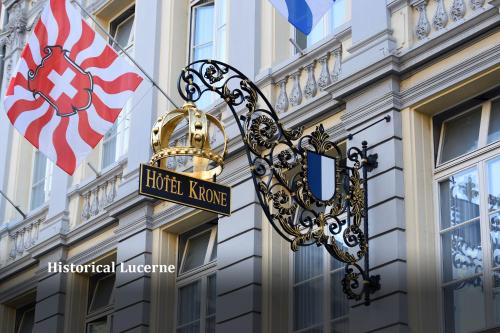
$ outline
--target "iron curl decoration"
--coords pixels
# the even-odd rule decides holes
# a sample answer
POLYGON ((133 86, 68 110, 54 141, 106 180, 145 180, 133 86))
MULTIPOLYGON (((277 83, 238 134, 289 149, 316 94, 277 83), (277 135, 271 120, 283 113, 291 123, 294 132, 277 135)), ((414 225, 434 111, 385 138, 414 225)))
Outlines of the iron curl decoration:
POLYGON ((345 264, 345 276, 342 282, 344 291, 348 299, 359 301, 363 299, 367 306, 370 302, 370 295, 380 289, 379 276, 370 276, 369 271, 368 225, 367 202, 367 172, 376 166, 377 155, 368 155, 366 141, 360 149, 355 147, 348 150, 344 157, 338 143, 331 141, 323 126, 319 125, 311 134, 304 135, 304 127, 289 129, 284 127, 270 102, 255 84, 237 69, 220 61, 208 60, 199 60, 190 64, 182 70, 178 80, 178 92, 186 102, 197 102, 206 92, 214 93, 224 100, 232 112, 240 131, 246 150, 258 198, 265 214, 272 226, 280 236, 289 242, 293 251, 299 250, 300 246, 324 246, 333 257, 345 264), (335 161, 335 191, 330 199, 324 200, 316 198, 312 192, 307 175, 308 163, 307 152, 333 157, 335 161))

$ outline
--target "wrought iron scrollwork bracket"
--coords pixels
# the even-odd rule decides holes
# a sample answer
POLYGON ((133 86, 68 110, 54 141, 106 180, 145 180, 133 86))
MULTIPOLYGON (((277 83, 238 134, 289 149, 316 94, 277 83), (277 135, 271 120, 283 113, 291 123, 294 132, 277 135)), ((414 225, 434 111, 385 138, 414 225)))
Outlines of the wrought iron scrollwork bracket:
POLYGON ((370 295, 380 289, 380 276, 370 276, 368 241, 368 214, 367 173, 377 167, 377 154, 368 155, 368 145, 364 141, 361 148, 353 147, 343 154, 338 142, 331 141, 323 126, 319 125, 311 134, 304 135, 304 127, 289 129, 284 127, 270 102, 257 86, 238 70, 231 66, 218 61, 200 60, 192 63, 183 69, 178 80, 178 91, 185 101, 196 102, 206 93, 214 93, 224 100, 232 112, 240 131, 246 151, 259 201, 267 218, 275 230, 285 239, 291 243, 291 249, 296 252, 302 246, 323 246, 336 259, 345 264, 345 275, 342 283, 344 292, 350 300, 363 301, 367 306, 370 302, 370 295), (308 156, 310 152, 334 160, 334 192, 330 198, 319 198, 314 193, 308 177, 308 156))

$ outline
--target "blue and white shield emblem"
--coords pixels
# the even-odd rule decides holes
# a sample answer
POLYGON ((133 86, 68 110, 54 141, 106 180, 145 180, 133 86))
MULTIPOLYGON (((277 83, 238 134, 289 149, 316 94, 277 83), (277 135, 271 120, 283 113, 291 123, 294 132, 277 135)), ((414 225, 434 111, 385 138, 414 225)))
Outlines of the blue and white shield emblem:
POLYGON ((335 158, 323 155, 308 150, 307 155, 307 180, 309 185, 309 189, 313 196, 318 200, 325 201, 329 200, 334 196, 336 187, 335 181, 336 175, 336 162, 335 158))

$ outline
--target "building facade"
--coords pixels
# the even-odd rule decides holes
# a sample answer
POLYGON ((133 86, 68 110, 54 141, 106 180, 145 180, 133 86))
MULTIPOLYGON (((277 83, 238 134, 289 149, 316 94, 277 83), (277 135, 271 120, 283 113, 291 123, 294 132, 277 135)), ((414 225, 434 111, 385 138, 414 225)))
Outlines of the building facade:
MULTIPOLYGON (((13 128, 4 111, 0 112, 0 190, 27 215, 23 217, 7 200, 0 199, 0 332, 276 332, 497 332, 500 325, 500 0, 339 0, 308 37, 300 34, 264 0, 85 0, 81 3, 130 55, 182 106, 177 90, 177 77, 190 61, 207 58, 221 60, 233 65, 255 82, 270 99, 286 127, 304 126, 310 132, 321 123, 335 141, 359 131, 351 140, 344 138, 347 149, 367 140, 370 153, 378 153, 378 167, 369 173, 368 205, 371 273, 381 275, 381 289, 374 294, 370 306, 346 300, 340 283, 344 269, 320 247, 306 247, 293 254, 289 245, 271 228, 259 205, 235 119, 221 100, 207 95, 197 105, 223 122, 228 136, 228 156, 218 182, 232 186, 232 214, 228 218, 175 204, 154 200, 138 195, 139 165, 151 159, 150 132, 157 117, 175 108, 145 79, 106 137, 71 177, 53 165, 13 128), (48 262, 74 263, 176 264, 175 274, 155 273, 78 274, 48 273, 48 262), (368 127, 389 114, 392 120, 368 127)), ((22 49, 45 2, 41 0, 3 0, 0 71, 3 96, 22 49)), ((189 161, 180 157, 171 164, 178 170, 189 168, 189 161)), ((211 145, 221 146, 221 138, 214 133, 211 145)), ((186 139, 178 134, 173 145, 186 139)))

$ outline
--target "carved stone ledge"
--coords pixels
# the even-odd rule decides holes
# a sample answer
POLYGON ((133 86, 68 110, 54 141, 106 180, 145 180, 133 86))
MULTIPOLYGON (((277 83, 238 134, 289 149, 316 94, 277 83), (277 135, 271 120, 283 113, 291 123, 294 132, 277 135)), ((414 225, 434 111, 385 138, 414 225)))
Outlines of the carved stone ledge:
POLYGON ((27 30, 27 17, 26 12, 21 3, 22 2, 13 3, 11 7, 7 9, 9 16, 9 20, 4 30, 0 36, 0 47, 7 46, 7 54, 14 50, 22 47, 24 43, 24 34, 27 30))

